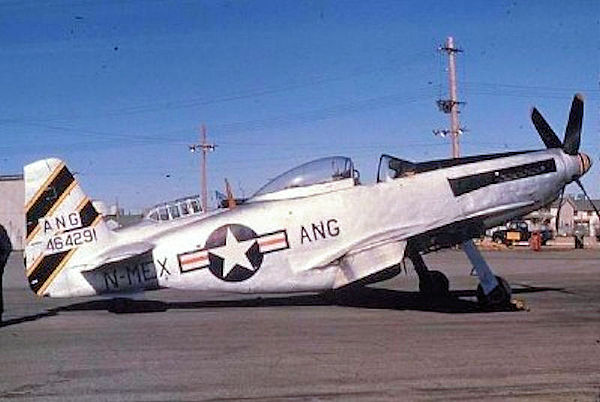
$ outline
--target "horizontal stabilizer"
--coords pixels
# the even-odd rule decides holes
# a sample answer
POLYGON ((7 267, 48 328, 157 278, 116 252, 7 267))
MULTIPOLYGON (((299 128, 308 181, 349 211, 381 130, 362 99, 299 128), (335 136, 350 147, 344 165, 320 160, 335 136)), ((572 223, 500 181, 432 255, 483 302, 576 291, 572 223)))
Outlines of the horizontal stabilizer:
POLYGON ((112 263, 131 258, 132 257, 143 254, 150 251, 154 248, 153 244, 145 242, 136 242, 107 249, 97 256, 96 260, 97 262, 90 267, 83 269, 82 272, 88 272, 96 269, 99 267, 112 263))

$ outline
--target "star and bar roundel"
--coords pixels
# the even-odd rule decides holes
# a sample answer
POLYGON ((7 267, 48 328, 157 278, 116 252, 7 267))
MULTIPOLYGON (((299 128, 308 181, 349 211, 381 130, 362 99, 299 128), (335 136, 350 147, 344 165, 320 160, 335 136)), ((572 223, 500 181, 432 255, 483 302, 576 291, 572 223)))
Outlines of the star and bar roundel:
POLYGON ((289 248, 289 244, 286 231, 282 230, 260 235, 250 228, 239 224, 228 224, 218 228, 211 233, 206 241, 204 248, 179 254, 178 259, 181 274, 208 268, 212 274, 223 281, 236 282, 247 280, 255 274, 261 266, 265 255, 271 253, 284 250, 289 248))

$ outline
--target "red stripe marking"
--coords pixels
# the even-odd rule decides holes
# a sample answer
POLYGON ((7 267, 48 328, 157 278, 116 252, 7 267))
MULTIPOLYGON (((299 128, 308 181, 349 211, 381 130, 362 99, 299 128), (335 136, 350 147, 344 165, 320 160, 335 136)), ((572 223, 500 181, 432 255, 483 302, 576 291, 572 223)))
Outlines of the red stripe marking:
POLYGON ((193 257, 185 259, 181 259, 180 262, 183 264, 192 264, 192 263, 204 261, 208 259, 208 257, 207 255, 203 255, 201 256, 193 257))
POLYGON ((285 238, 274 238, 276 239, 264 240, 259 241, 259 245, 262 246, 266 246, 283 242, 285 243, 285 238))

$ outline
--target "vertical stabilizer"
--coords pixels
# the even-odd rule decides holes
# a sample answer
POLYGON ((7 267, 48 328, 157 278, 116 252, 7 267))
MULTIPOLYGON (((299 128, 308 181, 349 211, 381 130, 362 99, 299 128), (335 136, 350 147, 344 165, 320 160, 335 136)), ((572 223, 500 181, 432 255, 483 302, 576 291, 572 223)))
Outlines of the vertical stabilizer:
MULTIPOLYGON (((100 243, 106 242, 110 232, 102 217, 82 190, 79 184, 62 160, 51 158, 32 163, 24 167, 25 194, 26 236, 25 258, 26 272, 31 289, 40 296, 49 294, 54 287, 65 286, 68 281, 57 281, 57 278, 83 254, 100 243)), ((60 293, 61 289, 55 289, 60 293)))

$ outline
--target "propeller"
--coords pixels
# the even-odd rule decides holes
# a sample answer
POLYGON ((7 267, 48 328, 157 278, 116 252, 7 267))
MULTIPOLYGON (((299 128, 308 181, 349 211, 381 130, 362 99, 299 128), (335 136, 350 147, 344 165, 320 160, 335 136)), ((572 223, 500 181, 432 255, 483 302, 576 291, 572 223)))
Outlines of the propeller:
MULTIPOLYGON (((583 165, 584 157, 587 161, 588 166, 585 170, 589 169, 589 158, 585 155, 579 153, 584 107, 583 94, 577 93, 574 97, 572 102, 567 125, 565 132, 564 139, 562 142, 538 110, 534 107, 531 112, 531 119, 542 140, 547 148, 560 148, 567 154, 572 156, 579 155, 583 165)), ((574 181, 581 189, 585 197, 590 203, 596 214, 600 219, 600 212, 589 196, 579 178, 575 178, 574 181)), ((560 192, 560 199, 557 211, 556 224, 556 231, 558 234, 558 229, 560 213, 563 202, 565 188, 564 185, 560 192)))
POLYGON ((598 217, 600 218, 600 212, 594 203, 589 196, 583 185, 579 179, 576 179, 575 181, 580 188, 584 194, 585 198, 589 201, 598 217))
POLYGON ((535 106, 531 113, 531 119, 542 140, 547 148, 561 148, 566 153, 570 155, 577 155, 579 150, 583 116, 583 94, 577 93, 573 99, 569 115, 568 123, 565 132, 564 141, 562 142, 535 106))
POLYGON ((567 126, 565 132, 565 137, 563 146, 563 150, 570 155, 577 155, 579 150, 583 116, 583 95, 578 93, 574 97, 572 103, 567 126))
POLYGON ((547 148, 562 148, 563 146, 561 141, 546 121, 538 110, 534 107, 531 113, 531 117, 532 121, 538 132, 542 140, 547 148))

